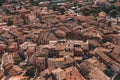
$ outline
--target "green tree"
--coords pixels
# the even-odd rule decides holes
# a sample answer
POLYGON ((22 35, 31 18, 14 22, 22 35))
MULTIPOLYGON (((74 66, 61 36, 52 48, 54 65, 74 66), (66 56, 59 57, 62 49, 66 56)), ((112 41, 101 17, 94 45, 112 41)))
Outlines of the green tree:
POLYGON ((56 11, 57 7, 56 5, 53 5, 52 9, 54 10, 52 11, 56 11))
POLYGON ((39 5, 39 2, 41 1, 37 0, 39 1, 30 0, 30 3, 35 6, 39 5))
POLYGON ((110 11, 109 14, 110 16, 114 18, 117 17, 117 16, 120 12, 118 10, 114 9, 110 11))
POLYGON ((7 1, 8 0, 0 0, 0 6, 3 6, 1 5, 7 1))
POLYGON ((86 8, 84 8, 82 12, 84 14, 82 15, 89 16, 91 12, 91 10, 87 8, 86 8))
POLYGON ((27 76, 34 77, 34 74, 36 70, 36 67, 32 66, 29 66, 25 69, 27 70, 25 75, 27 76))
POLYGON ((60 10, 61 15, 63 15, 65 11, 64 7, 63 9, 62 7, 60 10))
POLYGON ((9 26, 13 25, 13 22, 10 18, 7 23, 8 27, 9 26))

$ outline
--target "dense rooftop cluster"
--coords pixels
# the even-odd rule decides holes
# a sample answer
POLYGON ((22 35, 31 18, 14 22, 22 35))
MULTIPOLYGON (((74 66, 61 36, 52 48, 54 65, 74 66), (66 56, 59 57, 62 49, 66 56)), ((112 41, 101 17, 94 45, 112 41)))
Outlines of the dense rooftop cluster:
POLYGON ((1 65, 0 72, 0 80, 120 80, 120 16, 119 12, 120 12, 119 0, 72 0, 74 1, 69 0, 71 2, 66 2, 67 0, 45 0, 44 2, 39 0, 6 0, 2 2, 0 9, 0 61, 1 65), (105 7, 109 5, 109 8, 105 7))

